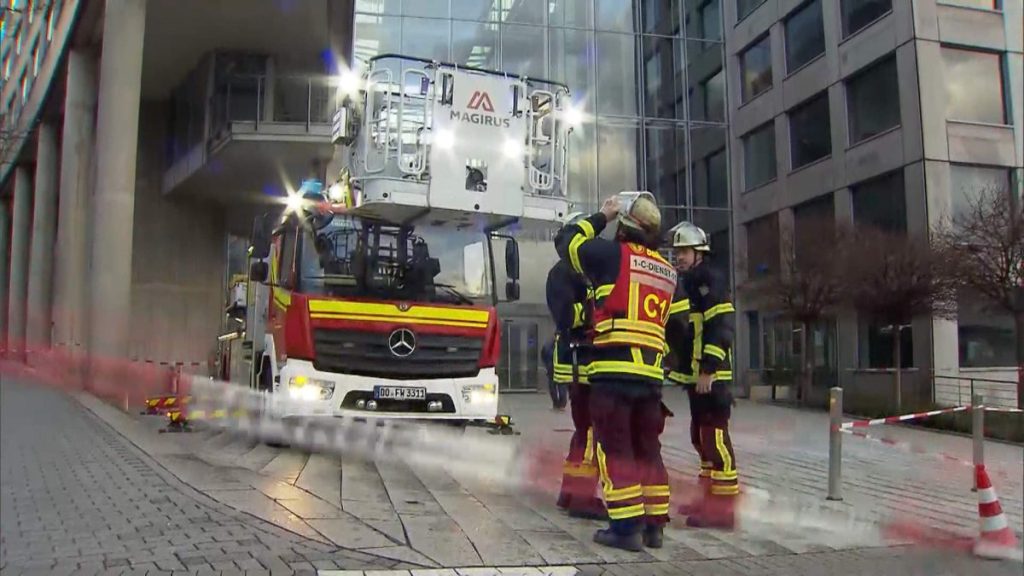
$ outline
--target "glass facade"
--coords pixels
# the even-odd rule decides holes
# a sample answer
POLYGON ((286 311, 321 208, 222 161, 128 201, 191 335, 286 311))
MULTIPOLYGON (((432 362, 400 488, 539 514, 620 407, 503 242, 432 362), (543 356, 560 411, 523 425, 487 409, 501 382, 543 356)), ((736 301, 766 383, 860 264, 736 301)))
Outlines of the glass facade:
POLYGON ((572 133, 568 195, 583 210, 597 209, 601 198, 623 190, 649 189, 665 208, 665 229, 682 219, 701 219, 716 226, 707 232, 723 239, 721 260, 728 262, 730 207, 727 178, 724 65, 720 0, 360 0, 356 2, 354 50, 355 65, 375 55, 390 52, 512 72, 567 83, 577 104, 587 112, 587 122, 572 133))

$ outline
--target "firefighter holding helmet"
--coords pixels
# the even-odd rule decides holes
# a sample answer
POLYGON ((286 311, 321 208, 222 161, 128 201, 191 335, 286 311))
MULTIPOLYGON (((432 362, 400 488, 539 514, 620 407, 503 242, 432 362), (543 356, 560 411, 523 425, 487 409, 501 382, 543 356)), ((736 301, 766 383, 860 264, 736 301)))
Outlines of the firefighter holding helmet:
POLYGON ((668 380, 687 386, 691 412, 691 441, 700 459, 701 498, 680 508, 679 512, 687 517, 687 526, 732 529, 735 523, 734 505, 739 491, 735 457, 728 429, 733 400, 730 390, 734 307, 729 298, 725 281, 710 268, 708 257, 711 249, 707 234, 700 228, 689 222, 682 222, 671 230, 674 264, 680 275, 668 330, 668 341, 674 362, 668 380), (679 329, 678 325, 684 314, 689 325, 686 329, 679 329))
POLYGON ((666 346, 664 330, 676 285, 676 271, 657 251, 662 215, 649 192, 624 192, 605 201, 600 211, 576 223, 559 242, 559 255, 588 280, 594 291, 594 338, 588 373, 591 389, 591 415, 596 443, 596 456, 610 527, 597 532, 593 539, 599 544, 632 551, 662 546, 664 524, 668 522, 669 498, 668 476, 662 460, 660 438, 668 412, 660 400, 664 376, 662 364, 666 346), (614 217, 618 222, 614 242, 598 237, 614 217))
MULTIPOLYGON (((568 261, 560 259, 549 272, 546 284, 546 298, 548 307, 556 326, 556 333, 553 354, 553 381, 555 387, 567 387, 574 430, 563 468, 562 484, 557 503, 559 508, 567 510, 570 516, 594 519, 606 519, 607 515, 603 502, 597 497, 598 475, 590 412, 590 390, 588 376, 588 360, 592 338, 593 294, 584 276, 574 270, 568 261)), ((578 212, 569 215, 555 238, 556 248, 586 215, 578 212)))

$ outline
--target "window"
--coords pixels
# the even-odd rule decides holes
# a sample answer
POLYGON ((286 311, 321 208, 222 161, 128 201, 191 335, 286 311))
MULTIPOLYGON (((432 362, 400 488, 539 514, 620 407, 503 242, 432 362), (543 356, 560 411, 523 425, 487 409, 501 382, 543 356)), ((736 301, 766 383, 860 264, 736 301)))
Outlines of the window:
POLYGON ((700 33, 702 38, 708 40, 718 41, 722 39, 722 31, 721 8, 720 0, 711 0, 701 5, 699 11, 701 27, 700 33))
POLYGON ((750 190, 760 186, 776 178, 776 155, 774 122, 771 121, 743 137, 743 154, 745 183, 745 190, 750 190))
POLYGON ((279 237, 279 252, 277 282, 284 287, 292 287, 294 279, 294 267, 296 248, 296 230, 293 228, 287 228, 279 237))
POLYGON ((737 7, 738 19, 742 20, 751 13, 758 7, 766 1, 764 0, 737 0, 737 7))
POLYGON ((982 193, 998 190, 1002 193, 1009 194, 1010 188, 1010 169, 950 164, 952 207, 952 215, 954 219, 968 215, 975 203, 982 193))
POLYGON ((743 52, 740 57, 742 81, 742 98, 744 103, 766 91, 772 87, 772 74, 770 40, 770 36, 765 36, 743 52))
POLYGON ((703 120, 710 122, 725 122, 725 79, 723 70, 720 70, 700 84, 703 101, 703 120))
POLYGON ((813 264, 815 259, 827 254, 821 249, 822 243, 827 241, 835 232, 835 216, 834 199, 832 193, 826 195, 801 204, 793 209, 794 223, 792 248, 796 266, 800 268, 803 264, 813 264))
POLYGON ((901 125, 897 68, 895 57, 891 57, 848 80, 846 84, 850 137, 850 143, 854 144, 901 125))
POLYGON ((904 181, 902 170, 898 170, 882 176, 853 186, 852 190, 854 214, 854 221, 857 226, 868 226, 878 228, 890 232, 905 232, 907 228, 907 217, 904 181))
POLYGON ((449 14, 449 5, 448 0, 417 0, 410 2, 408 1, 402 2, 402 14, 408 16, 439 18, 448 18, 449 14))
MULTIPOLYGON (((548 0, 549 26, 563 26, 577 28, 593 28, 593 9, 593 0, 548 0)), ((490 4, 492 0, 483 0, 486 4, 490 4)))
POLYGON ((631 124, 615 125, 608 122, 598 123, 597 137, 598 147, 598 181, 602 190, 637 190, 640 183, 638 156, 641 145, 639 127, 631 124))
MULTIPOLYGON (((642 31, 646 33, 662 35, 681 35, 679 23, 681 0, 645 0, 639 2, 642 31)), ((626 6, 632 3, 638 3, 627 0, 617 0, 617 2, 626 6)))
POLYGON ((777 274, 780 267, 780 245, 777 213, 754 220, 746 224, 747 240, 747 272, 749 277, 753 278, 777 274))
POLYGON ((493 22, 460 22, 452 28, 452 54, 451 61, 457 64, 490 69, 498 68, 498 48, 499 44, 498 25, 493 22))
POLYGON ((625 32, 634 32, 634 1, 630 0, 596 0, 596 5, 595 22, 597 30, 603 30, 625 32))
POLYGON ((645 151, 646 161, 646 188, 656 196, 660 206, 686 206, 686 187, 683 175, 686 165, 686 134, 684 130, 671 125, 649 124, 645 129, 646 145, 645 151))
POLYGON ((502 71, 534 77, 546 77, 545 60, 545 29, 539 26, 521 25, 502 25, 501 34, 502 51, 501 55, 502 71))
POLYGON ((785 20, 785 42, 787 71, 792 72, 804 65, 825 52, 825 43, 821 0, 814 0, 799 9, 785 20))
POLYGON ((914 366, 913 349, 913 337, 912 326, 908 324, 896 327, 890 326, 882 326, 875 324, 862 323, 860 329, 860 367, 871 369, 893 368, 895 364, 894 359, 893 333, 898 329, 900 346, 901 368, 906 369, 914 366))
POLYGON ((827 91, 791 111, 789 115, 791 147, 791 165, 793 170, 825 157, 831 155, 831 137, 828 95, 827 91))
POLYGON ((598 70, 597 101, 598 112, 602 114, 629 115, 637 115, 636 41, 636 37, 632 35, 608 33, 596 33, 597 54, 601 64, 598 70))
POLYGON ((892 10, 892 0, 841 0, 841 12, 844 38, 850 36, 871 24, 892 10))
POLYGON ((695 205, 723 208, 727 208, 729 198, 727 166, 725 149, 721 149, 705 158, 706 182, 706 195, 700 195, 695 200, 695 205))
POLYGON ((683 119, 685 114, 683 105, 684 99, 682 94, 681 75, 677 73, 685 65, 682 61, 683 55, 682 41, 670 38, 657 36, 643 36, 644 82, 643 86, 645 115, 654 118, 672 118, 683 119))
POLYGON ((1015 349, 1016 339, 1013 316, 1003 311, 991 309, 979 295, 964 292, 958 299, 958 316, 959 366, 964 367, 1007 368, 1017 366, 1015 349))
POLYGON ((947 94, 946 119, 997 124, 1004 124, 1006 120, 1005 113, 1003 79, 1001 58, 998 54, 942 47, 942 54, 945 70, 945 82, 947 94))
POLYGON ((450 61, 449 47, 450 41, 449 22, 445 20, 405 17, 402 20, 402 29, 401 38, 402 54, 410 55, 442 61, 450 61))

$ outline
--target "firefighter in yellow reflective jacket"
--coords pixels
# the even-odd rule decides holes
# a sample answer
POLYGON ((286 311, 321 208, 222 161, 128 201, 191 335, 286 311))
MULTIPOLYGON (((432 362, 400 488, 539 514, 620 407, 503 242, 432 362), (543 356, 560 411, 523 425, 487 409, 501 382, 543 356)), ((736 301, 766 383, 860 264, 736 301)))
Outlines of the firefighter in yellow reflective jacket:
POLYGON ((657 251, 661 215, 650 193, 623 193, 606 201, 600 211, 577 223, 559 246, 559 255, 588 279, 595 296, 593 351, 588 375, 591 388, 591 413, 597 445, 596 452, 610 527, 595 534, 594 540, 600 544, 633 551, 662 545, 663 525, 668 522, 669 502, 668 476, 661 458, 660 435, 664 428, 667 411, 661 401, 661 388, 664 377, 662 362, 666 348, 664 328, 675 289, 676 271, 657 251), (619 221, 614 242, 598 237, 609 221, 617 216, 619 221))
MULTIPOLYGON (((685 339, 670 338, 669 345, 677 362, 668 378, 688 386, 691 409, 691 439, 701 461, 700 481, 705 493, 698 502, 683 506, 678 512, 687 516, 687 526, 733 529, 735 523, 734 504, 739 491, 736 463, 728 428, 733 400, 729 387, 732 381, 731 369, 734 307, 729 298, 726 282, 712 270, 707 259, 710 249, 709 239, 703 230, 689 222, 683 222, 672 229, 673 260, 680 276, 676 310, 682 315, 683 302, 688 309, 689 328, 685 339)), ((678 316, 673 315, 671 325, 676 325, 678 316)))
MULTIPOLYGON (((567 260, 559 260, 549 272, 546 285, 546 301, 556 327, 556 336, 553 357, 554 385, 568 387, 574 431, 563 469, 562 485, 557 503, 558 507, 567 510, 570 516, 595 519, 606 519, 607 514, 604 504, 597 495, 598 475, 590 412, 590 390, 588 378, 588 364, 592 335, 592 292, 584 277, 573 269, 567 260)), ((556 248, 586 214, 574 213, 568 217, 555 239, 556 248)))

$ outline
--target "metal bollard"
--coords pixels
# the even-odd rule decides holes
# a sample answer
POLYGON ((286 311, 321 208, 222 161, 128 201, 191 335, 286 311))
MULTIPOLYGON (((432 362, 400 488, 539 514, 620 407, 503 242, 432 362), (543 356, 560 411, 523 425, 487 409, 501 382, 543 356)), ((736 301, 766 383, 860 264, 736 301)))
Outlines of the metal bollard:
POLYGON ((842 500, 841 489, 842 436, 840 429, 843 414, 842 403, 842 388, 833 386, 830 390, 830 433, 829 456, 828 500, 837 501, 842 500))
MULTIPOLYGON (((984 465, 984 404, 983 396, 979 394, 972 394, 972 427, 973 449, 973 462, 975 466, 984 465)), ((977 475, 974 475, 975 479, 974 485, 972 489, 973 493, 977 491, 976 479, 977 475)))

